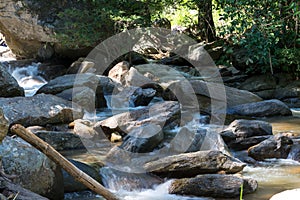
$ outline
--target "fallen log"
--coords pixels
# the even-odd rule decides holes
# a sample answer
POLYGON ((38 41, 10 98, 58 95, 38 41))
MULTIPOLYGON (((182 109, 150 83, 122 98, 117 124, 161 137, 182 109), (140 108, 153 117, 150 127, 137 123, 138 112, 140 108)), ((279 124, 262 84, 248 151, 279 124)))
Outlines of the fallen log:
POLYGON ((70 162, 58 152, 50 145, 38 137, 21 125, 20 124, 16 124, 11 127, 11 131, 23 139, 42 152, 57 164, 59 165, 72 176, 78 181, 80 182, 93 191, 100 195, 101 195, 108 200, 119 200, 119 198, 108 190, 95 180, 91 177, 79 169, 70 162))

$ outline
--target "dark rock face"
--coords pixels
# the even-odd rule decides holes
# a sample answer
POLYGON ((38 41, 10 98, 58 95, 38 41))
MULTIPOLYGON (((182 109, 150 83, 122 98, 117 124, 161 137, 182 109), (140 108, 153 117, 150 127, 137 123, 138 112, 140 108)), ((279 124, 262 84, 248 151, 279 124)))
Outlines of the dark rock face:
POLYGON ((272 99, 274 100, 267 100, 259 102, 253 103, 244 104, 236 106, 230 107, 227 112, 229 114, 243 116, 260 117, 279 116, 283 116, 290 115, 292 114, 289 108, 282 102, 278 100, 272 99))
MULTIPOLYGON (((63 180, 64 186, 64 192, 76 192, 81 191, 89 189, 81 183, 77 181, 70 175, 64 170, 62 170, 63 177, 64 181, 63 180)), ((92 167, 84 163, 77 161, 73 160, 69 160, 69 161, 82 171, 84 172, 100 183, 102 183, 100 175, 98 171, 92 167)))
POLYGON ((241 189, 241 185, 243 185, 243 190, 244 194, 252 193, 257 189, 258 185, 256 181, 252 179, 247 179, 232 175, 210 174, 204 175, 199 175, 193 178, 187 179, 189 178, 174 180, 169 188, 169 193, 172 194, 185 195, 220 198, 235 198, 239 196, 241 189))
POLYGON ((17 82, 1 64, 0 65, 0 97, 11 97, 20 96, 24 96, 24 92, 23 88, 20 87, 17 82))
POLYGON ((294 144, 290 150, 288 157, 290 159, 295 160, 299 162, 300 162, 300 144, 295 144, 295 146, 294 144))
POLYGON ((239 89, 246 90, 253 92, 255 92, 265 90, 275 89, 276 87, 276 81, 275 77, 268 75, 261 75, 257 76, 254 76, 249 78, 239 86, 239 89))
POLYGON ((4 114, 7 118, 10 124, 20 123, 24 126, 41 125, 60 123, 68 123, 74 120, 83 116, 82 109, 75 104, 60 98, 53 95, 45 94, 41 94, 31 97, 24 97, 4 98, 0 98, 0 104, 4 114))
POLYGON ((36 193, 49 198, 57 200, 63 199, 64 194, 63 185, 63 181, 60 167, 55 164, 42 153, 37 150, 30 145, 19 138, 13 139, 6 137, 0 146, 0 153, 2 160, 2 164, 4 169, 7 174, 17 176, 14 180, 14 182, 19 184, 23 187, 36 193))
POLYGON ((227 173, 235 173, 241 171, 246 165, 238 160, 234 158, 224 154, 219 151, 199 151, 192 153, 185 153, 177 155, 171 156, 166 157, 155 161, 149 162, 144 165, 145 170, 153 173, 163 177, 179 178, 186 177, 192 177, 201 174, 212 173, 216 173, 220 171, 224 171, 227 173))
POLYGON ((263 160, 269 158, 281 158, 285 159, 287 158, 293 143, 293 141, 288 137, 280 134, 276 134, 278 135, 273 136, 266 140, 254 146, 249 148, 248 151, 249 156, 257 160, 263 160))
POLYGON ((272 134, 272 126, 268 123, 263 121, 255 120, 234 120, 229 126, 229 127, 222 131, 221 134, 222 137, 228 146, 236 150, 240 150, 247 149, 252 146, 261 142, 264 140, 269 138, 272 134))
POLYGON ((69 132, 51 131, 36 131, 35 134, 36 135, 43 140, 49 144, 54 148, 59 151, 77 149, 83 149, 85 148, 81 141, 81 140, 79 136, 74 134, 74 133, 69 132))

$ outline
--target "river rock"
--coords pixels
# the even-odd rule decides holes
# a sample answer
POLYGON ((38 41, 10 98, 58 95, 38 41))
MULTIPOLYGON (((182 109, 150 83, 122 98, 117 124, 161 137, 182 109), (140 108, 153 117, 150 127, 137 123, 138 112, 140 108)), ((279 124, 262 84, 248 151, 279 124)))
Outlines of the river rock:
POLYGON ((22 97, 4 98, 0 98, 0 104, 4 114, 8 120, 10 124, 20 123, 24 126, 41 125, 61 123, 68 123, 74 120, 74 119, 81 118, 83 115, 82 109, 77 105, 65 100, 50 94, 40 94, 32 97, 22 97))
POLYGON ((271 134, 272 136, 272 127, 268 122, 257 120, 249 120, 239 119, 241 120, 236 120, 231 123, 228 128, 227 128, 220 133, 222 137, 228 146, 233 149, 238 150, 248 149, 248 148, 261 142, 266 139, 268 139, 271 134))
POLYGON ((300 192, 300 188, 296 188, 298 189, 286 190, 284 191, 276 194, 271 197, 270 200, 298 200, 299 198, 300 192))
POLYGON ((120 84, 124 85, 124 80, 125 74, 129 71, 130 65, 127 61, 122 61, 117 64, 111 69, 110 70, 108 74, 108 77, 119 83, 122 83, 120 84))
POLYGON ((18 84, 18 83, 12 75, 3 67, 1 63, 0 64, 0 97, 11 97, 20 96, 24 96, 24 90, 18 84))
POLYGON ((277 88, 275 91, 275 98, 278 99, 282 100, 288 98, 299 97, 300 93, 299 89, 300 85, 300 81, 298 80, 289 84, 284 87, 280 88, 277 88))
POLYGON ((199 175, 193 178, 189 178, 179 179, 172 181, 171 185, 169 188, 169 193, 172 194, 183 195, 204 197, 225 198, 235 198, 240 196, 241 189, 241 185, 243 185, 243 194, 247 194, 255 192, 258 186, 258 182, 253 179, 249 179, 240 177, 233 175, 211 174, 204 175, 199 175))
POLYGON ((82 106, 89 111, 94 110, 94 104, 96 108, 106 107, 106 103, 104 97, 102 86, 98 83, 100 83, 99 79, 96 75, 92 74, 66 74, 68 75, 61 76, 54 79, 49 82, 38 90, 37 93, 54 94, 66 99, 67 100, 72 100, 82 106), (95 102, 91 102, 94 98, 95 102))
POLYGON ((90 74, 69 74, 55 78, 39 89, 37 93, 56 94, 57 94, 65 90, 75 87, 88 87, 94 90, 97 86, 99 81, 96 75, 90 74))
POLYGON ((41 130, 33 132, 37 135, 37 136, 49 144, 58 151, 68 150, 81 149, 85 149, 84 145, 83 145, 79 136, 74 134, 75 133, 70 132, 50 131, 41 130))
POLYGON ((192 153, 183 153, 178 155, 170 156, 146 163, 144 166, 145 170, 153 173, 163 177, 177 178, 190 177, 195 176, 199 174, 216 173, 223 171, 226 173, 236 173, 243 170, 246 165, 240 161, 223 153, 219 151, 200 151, 192 153))
POLYGON ((249 78, 239 86, 239 89, 246 90, 253 92, 255 92, 265 90, 275 89, 276 87, 276 77, 264 74, 263 75, 259 75, 253 76, 249 78))
POLYGON ((294 144, 290 150, 288 157, 288 159, 296 160, 296 161, 300 162, 300 144, 294 144))
POLYGON ((133 67, 131 67, 129 71, 124 75, 124 80, 121 81, 126 84, 124 85, 126 86, 130 86, 143 87, 145 85, 149 84, 153 84, 154 82, 154 81, 147 77, 141 74, 138 70, 133 67))
POLYGON ((273 100, 267 100, 259 102, 243 104, 241 105, 230 107, 227 112, 229 114, 241 116, 260 117, 281 116, 292 115, 292 113, 288 107, 287 105, 280 101, 275 99, 271 99, 273 100))
POLYGON ((41 63, 43 64, 38 65, 38 75, 43 77, 45 80, 49 81, 65 74, 67 69, 64 65, 59 64, 45 63, 41 63))
POLYGON ((272 136, 269 139, 265 140, 258 144, 249 148, 248 151, 249 156, 257 160, 263 160, 269 158, 281 158, 286 159, 288 156, 291 148, 293 144, 293 142, 290 138, 286 136, 281 134, 276 134, 278 135, 272 136))
POLYGON ((109 135, 114 132, 117 132, 121 134, 130 134, 131 131, 138 128, 143 125, 146 126, 150 124, 154 125, 158 125, 162 128, 179 119, 180 111, 180 107, 178 102, 167 101, 165 102, 157 103, 153 105, 140 109, 115 115, 105 120, 98 122, 93 126, 96 131, 103 132, 109 135))
MULTIPOLYGON (((85 190, 89 190, 88 189, 86 186, 79 182, 75 180, 73 176, 69 175, 65 170, 62 170, 63 177, 64 181, 64 192, 76 192, 85 190)), ((90 176, 91 177, 95 180, 102 184, 102 181, 99 172, 94 168, 84 163, 74 160, 68 160, 79 169, 90 176)))
POLYGON ((13 175, 17 175, 13 181, 13 182, 19 184, 23 187, 36 193, 49 198, 58 200, 63 199, 64 195, 63 184, 63 180, 60 167, 58 166, 44 155, 44 154, 34 148, 30 145, 19 138, 11 139, 13 138, 6 137, 0 146, 0 155, 2 159, 2 165, 6 174, 13 175))
POLYGON ((8 131, 9 125, 8 121, 4 115, 3 111, 0 107, 0 144, 1 142, 6 136, 8 131))
POLYGON ((143 89, 139 87, 127 87, 122 90, 122 91, 115 95, 111 95, 110 107, 113 109, 134 107, 141 106, 147 106, 153 98, 155 96, 156 92, 155 90, 151 88, 143 89))
POLYGON ((164 134, 162 131, 161 127, 158 125, 150 124, 146 124, 148 125, 143 125, 137 128, 130 132, 130 135, 126 135, 123 140, 122 145, 121 143, 120 148, 125 149, 123 150, 129 151, 134 153, 138 152, 139 153, 143 153, 150 152, 162 142, 164 138, 164 134))

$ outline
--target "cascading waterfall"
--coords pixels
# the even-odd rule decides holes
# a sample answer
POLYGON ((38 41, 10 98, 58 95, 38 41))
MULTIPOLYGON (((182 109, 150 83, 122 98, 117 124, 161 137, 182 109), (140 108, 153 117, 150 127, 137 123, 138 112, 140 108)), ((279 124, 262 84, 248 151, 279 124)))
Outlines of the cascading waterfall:
POLYGON ((36 93, 38 89, 47 83, 47 82, 44 78, 39 75, 38 66, 41 64, 39 63, 32 63, 32 64, 28 66, 22 67, 13 68, 10 66, 8 70, 11 75, 16 79, 19 85, 23 88, 24 88, 25 94, 25 96, 32 96, 36 93))

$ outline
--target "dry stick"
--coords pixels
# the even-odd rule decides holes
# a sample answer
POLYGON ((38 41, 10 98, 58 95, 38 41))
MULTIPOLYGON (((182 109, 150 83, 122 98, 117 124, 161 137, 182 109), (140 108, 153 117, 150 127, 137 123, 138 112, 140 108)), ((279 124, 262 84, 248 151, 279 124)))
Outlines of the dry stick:
POLYGON ((93 191, 101 195, 108 200, 119 200, 119 198, 105 188, 99 183, 88 175, 79 169, 70 162, 52 147, 52 146, 45 142, 21 125, 20 124, 16 124, 11 127, 11 131, 29 143, 49 157, 52 160, 59 165, 72 176, 78 181, 80 182, 93 191))

